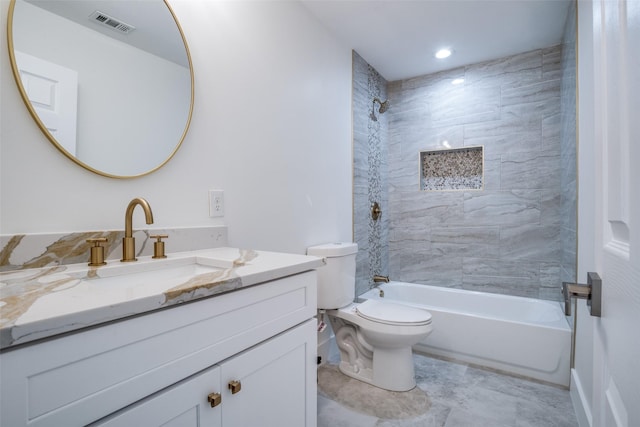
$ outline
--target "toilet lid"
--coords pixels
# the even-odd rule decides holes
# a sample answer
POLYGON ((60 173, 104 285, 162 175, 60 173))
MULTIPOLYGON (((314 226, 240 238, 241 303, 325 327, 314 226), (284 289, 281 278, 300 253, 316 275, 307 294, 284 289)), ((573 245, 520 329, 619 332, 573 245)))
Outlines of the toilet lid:
POLYGON ((426 325, 431 323, 431 315, 428 311, 404 305, 374 300, 367 300, 356 306, 356 311, 358 315, 366 319, 379 323, 394 325, 403 325, 407 326, 416 325, 426 325))

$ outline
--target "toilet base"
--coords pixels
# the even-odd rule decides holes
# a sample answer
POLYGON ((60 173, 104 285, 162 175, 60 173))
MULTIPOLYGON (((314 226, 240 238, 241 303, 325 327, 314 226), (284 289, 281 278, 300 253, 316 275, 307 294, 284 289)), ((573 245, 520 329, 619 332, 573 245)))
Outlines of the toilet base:
POLYGON ((340 372, 353 378, 386 390, 400 392, 409 391, 416 387, 413 357, 411 347, 397 349, 390 349, 376 348, 373 354, 372 368, 365 368, 361 367, 356 364, 351 364, 347 361, 341 360, 339 367, 340 372))
POLYGON ((335 334, 337 346, 340 351, 341 360, 338 366, 341 373, 353 378, 386 390, 402 392, 412 390, 416 386, 414 370, 414 365, 411 344, 393 347, 379 346, 372 346, 371 341, 362 329, 340 318, 330 315, 329 319, 335 334))
POLYGON ((341 360, 338 368, 343 374, 376 387, 391 391, 408 391, 413 390, 416 386, 415 375, 413 365, 413 358, 409 347, 409 363, 403 354, 400 361, 396 355, 389 357, 389 354, 378 354, 387 352, 376 350, 374 357, 374 369, 362 368, 351 364, 347 361, 341 360), (386 359, 386 361, 376 363, 376 359, 386 359), (383 368, 375 367, 376 364, 384 366, 383 368), (398 366, 404 366, 405 369, 398 369, 398 366), (394 366, 393 369, 385 368, 389 366, 394 366), (406 369, 407 365, 411 369, 406 369))

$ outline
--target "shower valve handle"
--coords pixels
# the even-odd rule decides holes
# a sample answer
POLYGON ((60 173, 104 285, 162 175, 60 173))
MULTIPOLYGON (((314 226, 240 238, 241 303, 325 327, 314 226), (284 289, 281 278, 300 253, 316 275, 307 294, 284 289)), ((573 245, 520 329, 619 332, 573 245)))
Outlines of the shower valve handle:
POLYGON ((382 213, 382 211, 377 201, 372 204, 371 210, 371 214, 372 218, 374 221, 378 220, 382 213))

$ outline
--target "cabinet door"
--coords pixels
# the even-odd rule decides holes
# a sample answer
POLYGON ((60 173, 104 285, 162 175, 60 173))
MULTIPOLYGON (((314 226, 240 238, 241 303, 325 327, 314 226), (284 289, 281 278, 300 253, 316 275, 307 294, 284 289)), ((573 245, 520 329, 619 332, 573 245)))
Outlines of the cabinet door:
POLYGON ((220 365, 223 384, 222 424, 226 427, 315 427, 317 414, 316 377, 316 357, 317 349, 315 327, 315 323, 312 319, 228 360, 220 365), (235 381, 240 390, 233 393, 228 384, 235 381))
POLYGON ((216 366, 197 375, 159 392, 135 404, 91 425, 105 427, 157 426, 170 427, 187 427, 194 426, 217 427, 221 426, 221 405, 212 408, 207 396, 212 393, 219 393, 220 377, 220 368, 216 366))

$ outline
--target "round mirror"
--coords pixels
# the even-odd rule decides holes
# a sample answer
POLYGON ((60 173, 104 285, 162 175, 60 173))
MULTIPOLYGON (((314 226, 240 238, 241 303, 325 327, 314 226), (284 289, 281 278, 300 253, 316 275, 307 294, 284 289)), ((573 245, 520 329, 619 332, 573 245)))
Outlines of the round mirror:
POLYGON ((157 170, 175 154, 188 130, 193 106, 193 74, 189 52, 181 29, 169 5, 163 0, 126 1, 118 0, 11 0, 8 18, 8 40, 10 57, 15 78, 27 108, 48 139, 61 151, 76 163, 100 175, 118 178, 142 176, 157 170))

